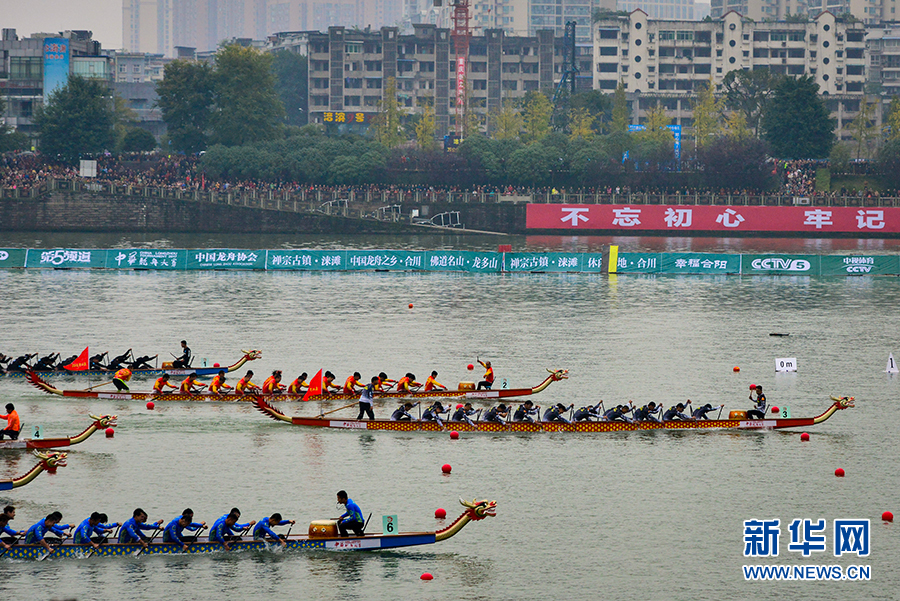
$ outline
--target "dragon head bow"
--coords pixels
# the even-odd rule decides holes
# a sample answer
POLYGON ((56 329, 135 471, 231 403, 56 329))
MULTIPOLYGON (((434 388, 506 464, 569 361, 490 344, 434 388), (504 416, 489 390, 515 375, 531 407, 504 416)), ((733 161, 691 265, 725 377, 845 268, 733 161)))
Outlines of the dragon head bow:
POLYGON ((563 379, 568 379, 568 369, 562 369, 556 370, 546 369, 551 375, 551 379, 554 381, 559 381, 563 379))
POLYGON ((833 396, 831 397, 838 409, 842 410, 843 409, 855 407, 855 397, 837 397, 833 396))
POLYGON ((468 508, 466 512, 471 520, 476 521, 481 520, 487 517, 496 517, 496 501, 491 501, 485 500, 479 501, 476 499, 471 502, 466 501, 460 498, 461 505, 468 508))
POLYGON ((89 415, 94 421, 94 426, 98 429, 104 429, 108 427, 117 427, 117 415, 105 415, 101 416, 89 415))
POLYGON ((261 350, 241 350, 247 360, 252 361, 261 358, 262 354, 261 350))
POLYGON ((68 464, 66 460, 68 453, 55 451, 48 451, 44 452, 35 450, 33 454, 41 460, 41 464, 46 470, 50 471, 54 470, 58 467, 64 467, 68 464))

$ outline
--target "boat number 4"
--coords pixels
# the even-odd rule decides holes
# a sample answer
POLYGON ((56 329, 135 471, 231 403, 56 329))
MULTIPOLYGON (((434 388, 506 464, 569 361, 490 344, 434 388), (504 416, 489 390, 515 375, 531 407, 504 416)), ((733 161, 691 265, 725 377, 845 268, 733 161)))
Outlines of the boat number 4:
POLYGON ((797 372, 797 362, 796 358, 780 358, 775 360, 775 366, 776 372, 797 372))
POLYGON ((383 535, 392 535, 397 533, 397 519, 398 515, 383 515, 383 535))

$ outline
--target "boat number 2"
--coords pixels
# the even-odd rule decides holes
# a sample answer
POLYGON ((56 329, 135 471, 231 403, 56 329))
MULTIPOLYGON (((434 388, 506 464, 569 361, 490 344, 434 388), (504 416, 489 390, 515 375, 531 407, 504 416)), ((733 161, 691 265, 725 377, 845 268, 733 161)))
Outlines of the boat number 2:
POLYGON ((502 380, 501 378, 501 384, 500 388, 504 390, 510 389, 509 388, 509 384, 507 378, 503 378, 502 380))
POLYGON ((397 519, 398 515, 383 515, 383 535, 392 535, 397 533, 398 523, 397 519))

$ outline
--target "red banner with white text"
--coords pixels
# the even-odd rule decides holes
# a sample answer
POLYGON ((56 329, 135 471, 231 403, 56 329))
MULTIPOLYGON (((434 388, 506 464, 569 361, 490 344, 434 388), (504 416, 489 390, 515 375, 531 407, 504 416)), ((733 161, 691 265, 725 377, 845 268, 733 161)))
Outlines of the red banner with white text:
POLYGON ((900 208, 886 207, 803 207, 660 205, 610 205, 528 204, 526 216, 526 228, 530 230, 613 231, 624 233, 628 231, 714 232, 739 234, 753 232, 827 234, 857 233, 861 235, 900 234, 900 208))

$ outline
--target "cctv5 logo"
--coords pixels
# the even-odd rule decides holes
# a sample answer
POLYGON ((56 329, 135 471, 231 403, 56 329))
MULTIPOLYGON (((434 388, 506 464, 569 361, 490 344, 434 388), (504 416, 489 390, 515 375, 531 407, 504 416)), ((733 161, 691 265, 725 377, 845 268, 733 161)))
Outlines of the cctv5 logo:
POLYGON ((810 261, 799 259, 765 258, 767 259, 756 259, 752 261, 751 265, 754 269, 763 270, 798 271, 808 271, 811 267, 810 261))
POLYGON ((0 251, 0 261, 4 261, 8 259, 9 255, 8 252, 4 251, 0 251))
POLYGON ((871 271, 872 267, 871 265, 851 265, 846 268, 847 273, 867 273, 871 271))

